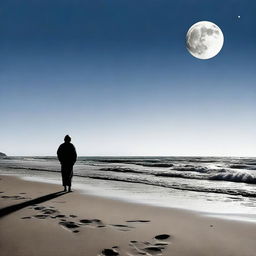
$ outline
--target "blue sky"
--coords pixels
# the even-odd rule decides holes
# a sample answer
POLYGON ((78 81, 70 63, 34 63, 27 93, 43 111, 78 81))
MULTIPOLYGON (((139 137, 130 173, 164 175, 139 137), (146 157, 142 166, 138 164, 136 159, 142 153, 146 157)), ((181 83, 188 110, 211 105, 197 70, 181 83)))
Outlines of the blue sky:
POLYGON ((77 148, 79 155, 196 155, 255 156, 256 98, 256 77, 255 73, 256 61, 256 3, 249 1, 227 0, 223 1, 183 0, 179 1, 161 0, 98 0, 88 1, 68 0, 21 1, 1 1, 0 8, 0 101, 1 117, 0 150, 10 155, 54 155, 65 134, 70 134, 77 148), (207 60, 198 60, 189 54, 185 46, 185 35, 191 25, 200 20, 207 20, 216 23, 222 30, 225 38, 223 50, 214 58, 207 60))

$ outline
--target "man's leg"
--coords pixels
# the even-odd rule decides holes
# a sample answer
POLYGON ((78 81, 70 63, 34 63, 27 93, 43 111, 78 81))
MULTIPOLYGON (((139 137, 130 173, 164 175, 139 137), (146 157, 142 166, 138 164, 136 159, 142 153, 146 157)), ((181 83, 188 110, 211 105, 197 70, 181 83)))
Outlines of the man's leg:
POLYGON ((67 191, 67 187, 66 180, 67 179, 66 176, 66 168, 63 163, 62 165, 61 163, 61 168, 62 180, 62 184, 64 188, 64 190, 62 191, 66 192, 67 191))
POLYGON ((70 167, 69 171, 71 172, 69 172, 68 187, 69 187, 68 192, 72 192, 71 187, 72 183, 71 185, 72 182, 73 172, 73 165, 74 164, 70 165, 69 169, 70 167))

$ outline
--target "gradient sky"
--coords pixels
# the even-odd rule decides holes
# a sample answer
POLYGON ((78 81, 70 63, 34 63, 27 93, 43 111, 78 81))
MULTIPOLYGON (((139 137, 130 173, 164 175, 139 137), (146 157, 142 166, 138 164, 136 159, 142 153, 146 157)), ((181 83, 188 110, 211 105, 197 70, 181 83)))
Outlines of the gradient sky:
POLYGON ((256 10, 256 2, 252 0, 117 0, 2 0, 0 7, 0 150, 10 155, 55 155, 57 147, 63 140, 64 135, 69 134, 72 138, 79 155, 151 155, 256 156, 256 10), (223 50, 214 58, 207 60, 200 60, 191 56, 185 48, 185 35, 191 25, 202 20, 207 20, 215 23, 222 29, 225 39, 223 50))

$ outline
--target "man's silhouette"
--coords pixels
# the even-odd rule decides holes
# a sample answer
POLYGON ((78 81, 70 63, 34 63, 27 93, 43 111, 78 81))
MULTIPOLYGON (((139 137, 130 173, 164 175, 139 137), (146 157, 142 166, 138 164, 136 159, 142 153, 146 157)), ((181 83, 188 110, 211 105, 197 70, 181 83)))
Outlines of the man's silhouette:
POLYGON ((62 182, 64 187, 64 191, 67 191, 67 187, 68 185, 69 189, 68 191, 71 192, 71 183, 73 175, 73 166, 75 163, 77 159, 77 155, 76 150, 74 146, 71 142, 71 137, 68 135, 66 135, 64 139, 65 142, 58 147, 57 154, 58 158, 61 164, 62 182))

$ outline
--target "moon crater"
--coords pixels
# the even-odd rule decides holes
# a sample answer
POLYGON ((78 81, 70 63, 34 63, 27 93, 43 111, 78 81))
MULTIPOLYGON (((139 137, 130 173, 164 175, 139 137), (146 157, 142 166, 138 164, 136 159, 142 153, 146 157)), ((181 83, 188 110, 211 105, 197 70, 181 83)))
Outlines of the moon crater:
POLYGON ((220 28, 215 24, 211 22, 207 21, 200 21, 202 22, 195 23, 188 31, 186 37, 186 45, 189 52, 195 57, 201 59, 208 59, 213 57, 217 55, 220 51, 223 45, 224 41, 224 37, 222 32, 220 28))

